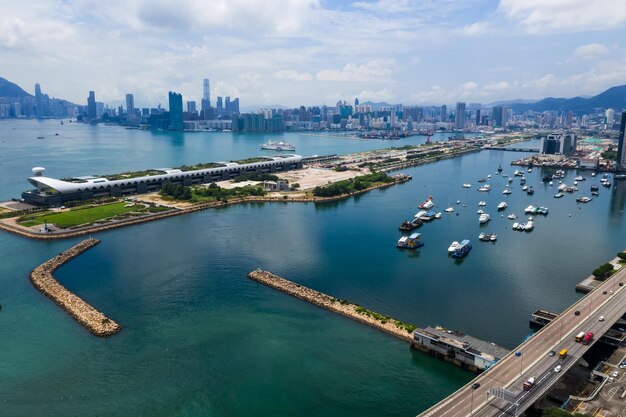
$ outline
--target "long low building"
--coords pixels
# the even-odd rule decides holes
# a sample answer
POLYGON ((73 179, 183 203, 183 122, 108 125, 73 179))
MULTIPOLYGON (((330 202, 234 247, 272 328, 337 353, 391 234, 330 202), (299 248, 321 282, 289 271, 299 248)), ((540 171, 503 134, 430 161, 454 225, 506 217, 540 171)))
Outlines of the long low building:
POLYGON ((27 179, 36 189, 23 192, 22 197, 23 201, 30 204, 50 206, 59 206, 69 201, 86 200, 103 197, 120 197, 128 195, 159 191, 165 182, 186 186, 228 180, 246 173, 273 173, 302 168, 302 156, 290 154, 271 157, 256 157, 241 161, 210 163, 174 168, 154 169, 103 176, 89 176, 58 179, 43 176, 44 168, 37 167, 33 169, 34 176, 27 179))

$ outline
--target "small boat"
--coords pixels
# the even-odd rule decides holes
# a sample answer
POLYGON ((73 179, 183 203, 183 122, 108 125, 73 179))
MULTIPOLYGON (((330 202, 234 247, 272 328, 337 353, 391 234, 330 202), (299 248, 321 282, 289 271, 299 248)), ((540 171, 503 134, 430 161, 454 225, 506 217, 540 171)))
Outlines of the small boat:
POLYGON ((558 188, 559 192, 563 192, 567 190, 567 185, 565 184, 560 184, 558 188))
POLYGON ((502 177, 507 178, 505 177, 509 177, 508 174, 504 173, 503 175, 502 173, 502 177))
POLYGON ((544 177, 543 175, 542 181, 544 182, 548 182, 552 180, 553 176, 551 175, 545 175, 544 177))
POLYGON ((423 223, 420 219, 416 217, 411 221, 406 221, 406 220, 400 225, 399 230, 404 231, 410 231, 421 226, 423 223))
POLYGON ((528 168, 527 172, 530 173, 532 173, 532 168, 528 168))
POLYGON ((522 191, 526 192, 528 190, 528 186, 524 185, 522 188, 522 191))
POLYGON ((574 188, 575 187, 566 187, 566 192, 571 193, 573 193, 575 191, 574 188))
POLYGON ((591 201, 592 199, 590 197, 584 196, 578 196, 576 199, 577 202, 583 203, 587 203, 591 201))
POLYGON ((582 176, 577 176, 576 178, 575 176, 575 181, 583 181, 586 179, 582 176))
POLYGON ((46 137, 42 136, 37 136, 37 139, 43 139, 46 137))
POLYGON ((515 214, 511 214, 506 217, 510 220, 514 220, 518 218, 517 217, 515 214))
POLYGON ((442 214, 441 212, 437 212, 435 215, 435 219, 440 219, 442 218, 442 214))
POLYGON ((491 177, 490 173, 487 177, 487 178, 491 178, 491 177))
POLYGON ((597 191, 593 191, 590 193, 594 196, 598 196, 599 194, 599 192, 597 191))
POLYGON ((477 180, 480 184, 481 183, 486 182, 486 179, 482 178, 481 178, 477 180))
POLYGON ((472 185, 469 183, 465 183, 461 186, 464 188, 471 188, 472 185))
POLYGON ((547 215, 549 214, 549 209, 546 207, 538 207, 536 211, 536 214, 547 215))
POLYGON ((479 238, 480 241, 490 242, 488 241, 494 242, 497 240, 497 236, 496 234, 486 233, 480 233, 478 238, 479 238))
POLYGON ((560 192, 556 194, 555 193, 554 198, 561 198, 565 195, 561 192, 560 192))
POLYGON ((510 189, 506 188, 507 189, 503 190, 502 194, 503 194, 507 195, 512 193, 512 191, 510 189))
POLYGON ((534 189, 531 185, 527 190, 527 192, 526 190, 527 195, 533 195, 534 193, 534 189))
POLYGON ((481 209, 479 209, 478 211, 477 209, 477 214, 481 215, 485 212, 481 209))
POLYGON ((427 222, 432 220, 436 217, 436 213, 430 211, 428 212, 427 212, 418 218, 422 221, 425 222, 427 222))
POLYGON ((595 177, 596 173, 594 172, 592 172, 591 176, 594 177, 595 177))
POLYGON ((599 191, 599 189, 598 185, 592 185, 591 188, 592 193, 594 191, 599 191))
POLYGON ((454 212, 454 208, 453 207, 449 207, 444 210, 447 214, 448 213, 454 212))
POLYGON ((457 199, 456 204, 460 204, 460 200, 458 200, 457 199))
POLYGON ((454 252, 459 245, 459 242, 457 241, 453 241, 449 247, 448 250, 449 254, 450 253, 454 252))
POLYGON ((490 185, 486 184, 484 185, 479 188, 478 187, 478 191, 482 192, 486 192, 490 191, 490 185))
POLYGON ((409 236, 405 236, 401 237, 397 244, 398 249, 399 248, 416 249, 425 245, 421 239, 421 233, 414 233, 409 236))
POLYGON ((549 181, 548 185, 549 184, 551 187, 553 185, 553 181, 549 181))
POLYGON ((513 182, 513 178, 509 178, 508 181, 509 184, 513 182))
POLYGON ((500 211, 506 209, 508 205, 507 204, 506 202, 500 202, 497 207, 498 210, 500 211))
POLYGON ((434 206, 434 204, 432 201, 432 197, 431 195, 428 199, 421 203, 418 207, 420 209, 428 210, 434 206))
POLYGON ((578 181, 574 181, 573 185, 574 183, 574 186, 578 185, 578 181))
POLYGON ((514 172, 514 176, 522 176, 525 174, 521 171, 517 170, 514 172))
POLYGON ((449 254, 453 257, 458 258, 462 258, 468 254, 472 247, 469 240, 464 240, 459 243, 457 241, 457 245, 456 248, 449 254))
POLYGON ((480 224, 484 224, 490 221, 491 220, 489 214, 485 213, 484 213, 479 216, 479 222, 480 224))
POLYGON ((534 222, 531 220, 529 220, 524 226, 524 230, 527 231, 532 231, 534 228, 534 222))
POLYGON ((484 201, 479 201, 478 205, 482 207, 486 206, 486 202, 484 201))
POLYGON ((502 167, 500 163, 499 166, 497 170, 498 172, 502 172, 503 168, 502 170, 502 167))
POLYGON ((516 222, 514 223, 513 223, 512 227, 514 230, 518 230, 520 225, 521 224, 516 222))
POLYGON ((622 180, 626 179, 626 174, 615 174, 614 177, 615 180, 622 180))
POLYGON ((524 185, 526 184, 526 180, 523 176, 520 180, 520 185, 524 185))

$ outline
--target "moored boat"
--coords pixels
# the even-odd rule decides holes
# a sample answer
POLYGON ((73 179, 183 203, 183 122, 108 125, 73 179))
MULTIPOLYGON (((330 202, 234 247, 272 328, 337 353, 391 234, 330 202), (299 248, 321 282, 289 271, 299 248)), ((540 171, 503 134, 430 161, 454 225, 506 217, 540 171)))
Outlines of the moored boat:
POLYGON ((283 141, 277 142, 270 140, 266 143, 261 145, 261 149, 267 150, 288 151, 295 151, 295 146, 283 141))
POLYGON ((432 201, 432 197, 431 195, 428 199, 421 203, 418 207, 420 209, 428 210, 434 206, 434 204, 432 201))
POLYGON ((468 254, 472 247, 469 240, 462 240, 450 254, 453 257, 458 258, 462 258, 468 254))
POLYGON ((485 213, 482 213, 479 217, 479 222, 480 224, 484 224, 490 221, 491 220, 489 214, 485 213))
POLYGON ((497 207, 498 210, 503 210, 507 208, 507 206, 508 206, 506 202, 500 202, 497 207))

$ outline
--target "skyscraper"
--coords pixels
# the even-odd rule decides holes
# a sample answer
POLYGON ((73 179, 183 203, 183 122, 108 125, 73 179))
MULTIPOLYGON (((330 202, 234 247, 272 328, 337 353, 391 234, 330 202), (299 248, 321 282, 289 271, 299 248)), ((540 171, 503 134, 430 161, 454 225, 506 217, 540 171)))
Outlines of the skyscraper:
POLYGON ((187 101, 186 106, 187 104, 187 112, 190 113, 195 113, 196 111, 196 102, 194 101, 187 101))
POLYGON ((182 95, 178 93, 172 92, 171 91, 168 93, 169 103, 169 130, 183 130, 183 112, 182 95))
POLYGON ((507 107, 503 106, 494 106, 492 109, 492 117, 494 122, 494 126, 497 127, 506 127, 508 115, 508 111, 507 107))
POLYGON ((440 121, 442 122, 446 122, 447 120, 447 107, 446 105, 442 105, 440 109, 440 121))
POLYGON ((231 112, 231 107, 230 96, 226 96, 224 106, 226 114, 230 114, 231 112))
POLYGON ((222 102, 222 98, 223 97, 219 96, 217 98, 216 108, 217 106, 217 113, 220 114, 223 108, 222 102))
POLYGON ((235 114, 239 114, 240 110, 239 109, 239 97, 235 98, 231 104, 231 113, 235 114))
POLYGON ((605 122, 607 125, 608 126, 612 126, 614 122, 614 109, 610 108, 605 111, 605 122))
POLYGON ((36 114, 38 119, 42 119, 44 114, 43 107, 43 99, 41 91, 40 84, 36 82, 35 87, 36 109, 36 114))
MULTIPOLYGON (((208 107, 206 108, 210 107, 210 88, 209 79, 204 79, 203 82, 203 103, 205 99, 208 107)), ((204 107, 201 109, 205 109, 204 107)))
POLYGON ((616 170, 626 170, 626 147, 624 143, 624 138, 626 127, 626 111, 622 113, 621 118, 620 131, 618 145, 617 159, 616 170))
POLYGON ((134 98, 133 94, 126 94, 126 107, 127 115, 130 116, 134 115, 134 98))
POLYGON ((89 95, 87 103, 88 117, 93 120, 95 120, 97 116, 96 106, 95 93, 94 91, 89 91, 89 95))
POLYGON ((466 105, 465 102, 457 102, 456 105, 455 126, 456 129, 463 129, 465 126, 465 109, 466 105))

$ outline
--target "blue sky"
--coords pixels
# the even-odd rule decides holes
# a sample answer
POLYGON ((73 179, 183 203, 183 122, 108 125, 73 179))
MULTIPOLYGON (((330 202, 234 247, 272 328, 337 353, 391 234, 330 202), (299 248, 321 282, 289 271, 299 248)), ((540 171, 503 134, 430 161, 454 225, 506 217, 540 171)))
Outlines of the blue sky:
POLYGON ((189 0, 182 2, 155 0, 31 0, 27 2, 0 0, 0 75, 33 92, 35 82, 40 82, 45 93, 80 103, 86 102, 88 91, 95 89, 97 100, 116 104, 129 92, 134 94, 136 106, 166 104, 169 89, 183 93, 184 100, 200 100, 203 77, 211 80, 213 102, 218 95, 240 96, 243 105, 313 105, 355 99, 411 104, 450 104, 458 100, 486 103, 498 100, 596 94, 611 86, 626 84, 626 0, 368 0, 346 1, 314 0, 189 0))

